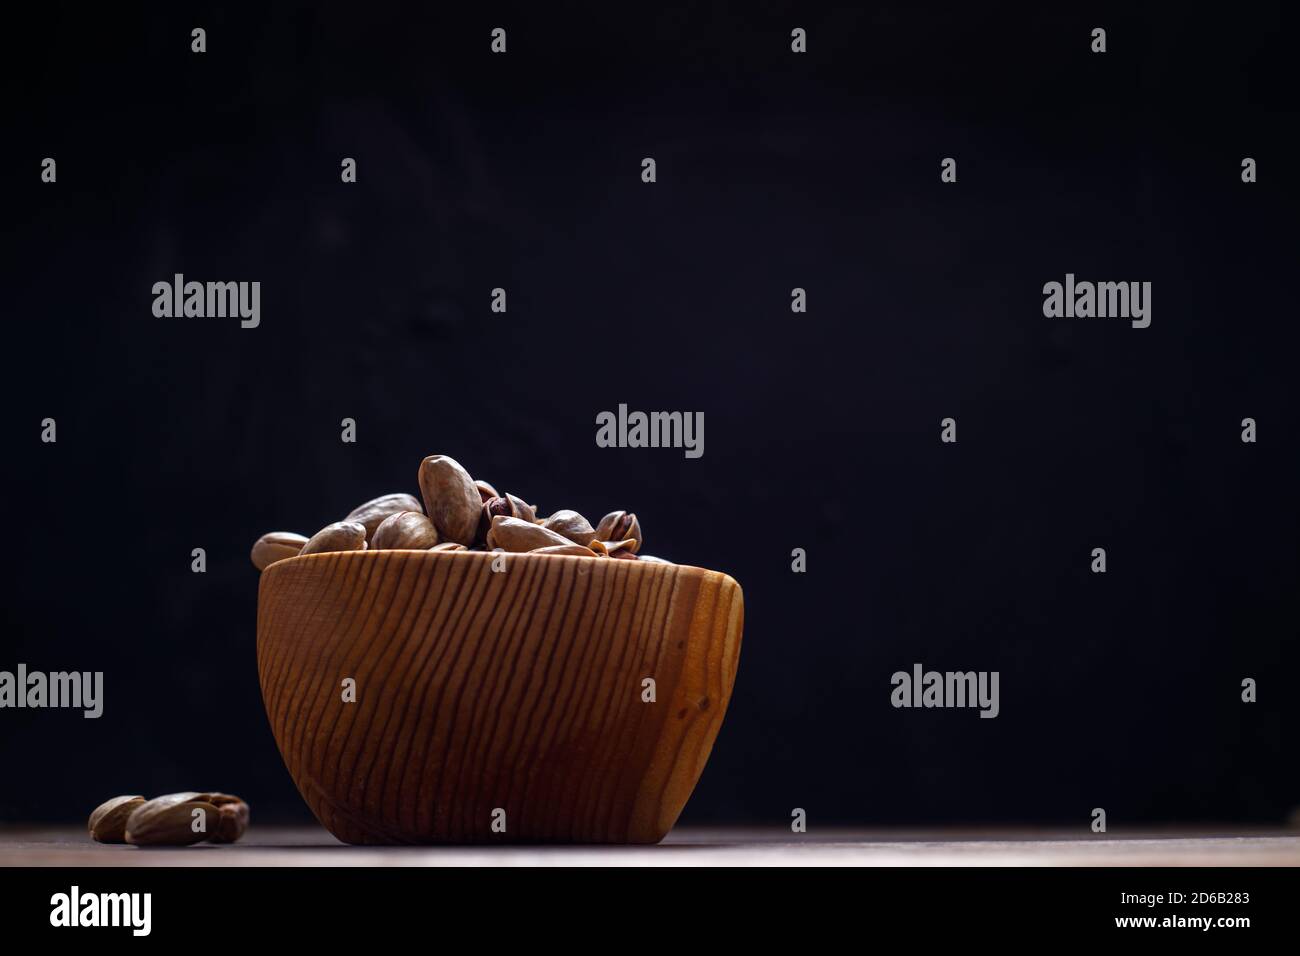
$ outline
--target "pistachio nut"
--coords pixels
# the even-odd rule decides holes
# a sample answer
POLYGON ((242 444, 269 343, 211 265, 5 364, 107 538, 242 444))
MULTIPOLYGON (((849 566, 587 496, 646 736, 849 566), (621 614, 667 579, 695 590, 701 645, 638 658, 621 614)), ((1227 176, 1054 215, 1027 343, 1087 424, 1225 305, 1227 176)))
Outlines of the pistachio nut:
POLYGON ((528 553, 537 554, 568 555, 586 557, 596 557, 595 553, 591 549, 575 543, 570 543, 563 545, 552 545, 533 549, 528 553))
POLYGON ((635 539, 628 538, 620 541, 608 541, 602 542, 607 556, 611 558, 628 559, 637 559, 635 539))
POLYGON ((484 511, 490 523, 491 518, 503 515, 533 522, 537 520, 536 512, 533 506, 529 505, 517 496, 508 493, 503 496, 497 496, 484 502, 484 511))
POLYGON ((542 526, 559 534, 580 545, 586 545, 595 538, 595 531, 587 520, 580 514, 571 510, 562 510, 556 512, 546 519, 542 526))
POLYGON ((491 484, 482 480, 474 480, 483 503, 500 495, 491 484))
POLYGON ((516 517, 511 502, 503 496, 497 496, 483 502, 482 511, 490 527, 491 519, 498 516, 516 517))
POLYGON ((425 511, 435 527, 440 540, 469 545, 473 543, 479 524, 483 503, 480 491, 469 474, 459 463, 447 456, 433 455, 425 458, 420 465, 418 476, 420 489, 425 502, 425 511))
POLYGON ((537 523, 535 509, 516 496, 509 494, 503 496, 498 496, 484 501, 474 544, 484 544, 493 518, 500 516, 506 516, 537 523))
POLYGON ((304 535, 288 532, 271 532, 261 536, 254 544, 251 553, 252 564, 260 571, 276 561, 297 556, 308 540, 304 535))
POLYGON ((129 796, 118 796, 106 801, 92 811, 88 820, 88 832, 95 841, 102 843, 125 843, 125 829, 127 820, 132 811, 144 803, 144 798, 138 794, 129 796))
POLYGON ((506 493, 505 497, 510 502, 513 516, 531 522, 537 522, 537 517, 535 506, 528 504, 522 499, 510 493, 506 493))
POLYGON ((455 542, 444 542, 427 549, 434 552, 444 552, 465 551, 469 550, 466 546, 455 542))
POLYGON ((557 533, 527 520, 506 516, 496 516, 492 520, 487 536, 487 546, 491 549, 500 548, 509 552, 525 552, 544 547, 571 544, 569 540, 557 533))
POLYGON ((215 831, 209 838, 211 843, 232 843, 238 840, 245 832, 249 823, 250 811, 248 804, 236 796, 218 793, 211 793, 208 800, 218 809, 218 816, 215 831))
POLYGON ((419 500, 410 494, 402 493, 391 493, 375 498, 360 505, 347 515, 344 520, 357 522, 365 527, 366 539, 369 540, 382 522, 391 515, 407 511, 423 513, 423 508, 419 500))
POLYGON ((621 541, 629 539, 633 540, 635 544, 633 551, 639 550, 643 542, 641 528, 635 514, 622 511, 616 511, 608 514, 602 519, 596 529, 595 538, 606 541, 621 541))
POLYGON ((425 550, 439 544, 437 532, 429 518, 421 512, 406 511, 391 515, 383 521, 370 537, 370 549, 402 549, 425 550))
POLYGON ((303 556, 318 553, 366 550, 366 527, 359 522, 346 520, 329 524, 310 538, 299 553, 303 556))
POLYGON ((125 842, 137 845, 188 845, 208 839, 216 830, 219 812, 211 802, 209 793, 182 792, 163 796, 144 802, 132 811, 125 825, 125 842))

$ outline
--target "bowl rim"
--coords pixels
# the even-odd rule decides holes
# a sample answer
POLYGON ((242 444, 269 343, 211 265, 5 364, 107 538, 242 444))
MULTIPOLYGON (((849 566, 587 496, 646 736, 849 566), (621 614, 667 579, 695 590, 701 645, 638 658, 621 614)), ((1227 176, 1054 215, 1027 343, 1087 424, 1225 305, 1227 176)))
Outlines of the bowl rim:
POLYGON ((544 561, 567 560, 577 562, 610 562, 639 569, 630 573, 648 573, 648 569, 671 568, 720 575, 731 580, 739 586, 733 577, 727 573, 699 566, 668 561, 646 561, 611 558, 607 557, 557 554, 537 554, 529 552, 483 551, 434 551, 427 549, 409 549, 397 548, 375 549, 366 548, 362 550, 315 552, 309 555, 298 555, 280 559, 269 564, 261 571, 263 575, 275 568, 299 562, 310 562, 316 559, 345 557, 349 561, 370 560, 370 556, 402 554, 409 556, 420 556, 425 560, 464 560, 468 558, 493 560, 498 555, 506 555, 513 560, 525 558, 544 561))

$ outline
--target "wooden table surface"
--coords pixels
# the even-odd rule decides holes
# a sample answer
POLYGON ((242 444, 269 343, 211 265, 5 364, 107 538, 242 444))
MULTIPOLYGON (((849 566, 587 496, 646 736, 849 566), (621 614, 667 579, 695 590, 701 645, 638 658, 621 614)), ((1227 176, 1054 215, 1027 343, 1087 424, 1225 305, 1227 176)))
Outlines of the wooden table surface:
POLYGON ((716 865, 1034 866, 1300 866, 1300 833, 1294 830, 1200 829, 1097 834, 1038 830, 867 830, 829 829, 798 835, 775 829, 677 828, 657 847, 349 847, 316 826, 280 827, 254 825, 236 845, 147 849, 93 844, 82 827, 0 827, 0 866, 248 866, 641 865, 645 866, 716 865))

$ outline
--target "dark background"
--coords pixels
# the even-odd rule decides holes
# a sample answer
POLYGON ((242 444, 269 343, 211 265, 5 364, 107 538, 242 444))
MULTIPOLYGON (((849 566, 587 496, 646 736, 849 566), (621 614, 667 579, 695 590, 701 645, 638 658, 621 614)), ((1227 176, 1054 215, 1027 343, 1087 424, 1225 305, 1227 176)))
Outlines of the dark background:
POLYGON ((439 452, 546 509, 635 510, 654 554, 731 573, 746 589, 746 635, 732 707, 683 822, 787 822, 796 805, 818 823, 1051 822, 1083 827, 1101 806, 1112 823, 1281 821, 1297 800, 1294 646, 1298 621, 1294 33, 1275 5, 1142 13, 1121 5, 1018 13, 894 4, 853 11, 771 3, 672 8, 547 5, 466 13, 425 5, 280 6, 246 14, 200 4, 155 11, 7 10, 3 428, 7 539, 0 618, 0 669, 105 671, 105 716, 94 722, 73 711, 0 711, 0 819, 78 819, 111 794, 214 787, 243 794, 260 820, 308 817, 280 760, 261 705, 253 654, 257 579, 247 549, 267 529, 314 530, 379 492, 414 491, 417 462, 439 452), (889 675, 912 666, 1001 671, 1001 715, 891 709, 889 675), (153 318, 151 285, 177 272, 198 280, 261 280, 263 322, 153 318), (703 411, 706 454, 595 447, 595 414, 618 407, 703 411), (1042 317, 1043 282, 1079 279, 1152 281, 1153 324, 1042 317), (488 52, 492 27, 508 29, 508 54, 488 52), (1092 27, 1107 28, 1109 53, 1088 52, 1092 27), (958 418, 958 445, 938 441, 944 416, 958 418), (943 156, 958 159, 959 183, 939 183, 943 156), (358 159, 359 183, 339 182, 342 157, 358 159), (192 26, 208 30, 208 53, 189 53, 192 26), (39 182, 42 157, 58 159, 58 184, 39 182), (508 289, 508 314, 489 312, 492 287, 508 289), (808 289, 808 314, 789 312, 793 286, 808 289), (808 29, 809 53, 790 53, 792 27, 808 29), (1240 182, 1241 157, 1259 161, 1259 183, 1240 182), (1238 440, 1244 416, 1259 420, 1258 444, 1238 440), (58 444, 40 444, 43 417, 58 419, 58 444), (1108 574, 1088 572, 1095 546, 1108 549, 1108 574), (342 417, 357 419, 358 444, 339 442, 342 417), (790 573, 791 548, 807 548, 807 574, 790 573), (658 160, 658 183, 640 182, 642 157, 658 160), (1259 681, 1259 703, 1240 702, 1245 676, 1259 681), (208 573, 190 573, 193 547, 207 549, 208 573))

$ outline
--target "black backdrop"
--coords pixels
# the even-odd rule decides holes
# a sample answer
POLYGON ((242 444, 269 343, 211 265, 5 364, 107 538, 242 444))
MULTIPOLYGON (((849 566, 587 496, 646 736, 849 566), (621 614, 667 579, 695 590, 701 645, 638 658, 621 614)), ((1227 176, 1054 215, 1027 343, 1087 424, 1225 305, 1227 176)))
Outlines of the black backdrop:
POLYGON ((420 457, 440 452, 547 509, 636 510, 654 554, 729 572, 745 587, 747 628, 732 708, 683 822, 786 822, 797 805, 816 823, 1024 821, 1086 826, 1094 806, 1123 822, 1281 820, 1297 800, 1292 652, 1297 635, 1297 459, 1293 45, 1276 3, 1231 12, 1136 13, 1127 4, 1024 14, 924 10, 905 2, 854 11, 771 4, 614 10, 561 4, 462 12, 423 5, 280 6, 250 14, 182 3, 162 12, 8 12, 3 427, 7 524, 0 668, 105 671, 105 714, 0 710, 0 819, 76 819, 111 794, 214 787, 244 794, 261 820, 308 815, 279 759, 260 701, 253 655, 257 576, 246 555, 257 534, 282 527, 310 532, 378 492, 413 490, 420 457), (1001 672, 1001 714, 891 708, 889 675, 912 666, 1001 672), (1043 318, 1041 286, 1065 276, 1153 282, 1153 324, 1043 318), (152 283, 172 276, 262 282, 262 323, 152 317, 152 283), (595 414, 619 406, 704 412, 706 453, 595 447, 595 414), (492 27, 508 29, 508 54, 488 52, 492 27), (943 156, 958 159, 959 183, 939 183, 943 156), (357 158, 359 183, 340 183, 341 157, 357 158), (1092 27, 1108 29, 1108 53, 1088 52, 1092 27), (1259 183, 1240 182, 1241 157, 1258 159, 1259 183), (58 159, 57 184, 39 182, 41 157, 58 159), (808 29, 809 53, 790 53, 792 27, 808 29), (943 417, 958 419, 958 444, 939 443, 943 417), (488 310, 494 286, 508 289, 508 314, 488 310), (1108 573, 1088 572, 1095 546, 1108 549, 1108 573), (1259 420, 1258 444, 1238 439, 1245 416, 1259 420), (207 29, 208 53, 189 52, 193 26, 207 29), (1242 678, 1259 680, 1259 702, 1240 702, 1242 678), (358 421, 357 444, 339 442, 342 417, 358 421), (45 416, 58 420, 58 444, 38 440, 45 416), (794 286, 807 289, 808 314, 789 311, 794 286), (643 156, 657 158, 658 182, 640 182, 643 156), (208 572, 190 573, 193 547, 207 549, 208 572), (793 547, 807 548, 808 572, 791 573, 793 547))

